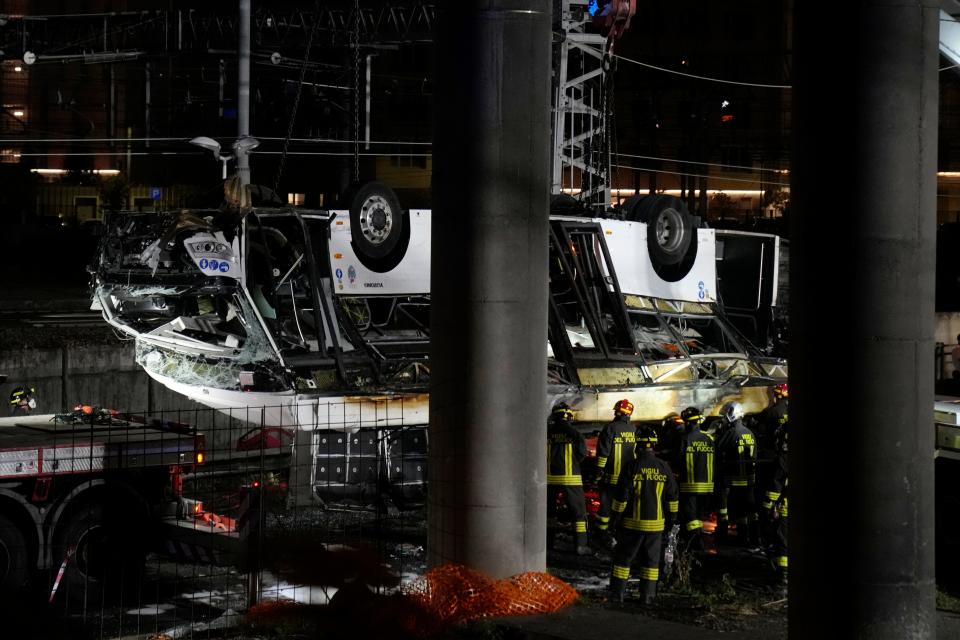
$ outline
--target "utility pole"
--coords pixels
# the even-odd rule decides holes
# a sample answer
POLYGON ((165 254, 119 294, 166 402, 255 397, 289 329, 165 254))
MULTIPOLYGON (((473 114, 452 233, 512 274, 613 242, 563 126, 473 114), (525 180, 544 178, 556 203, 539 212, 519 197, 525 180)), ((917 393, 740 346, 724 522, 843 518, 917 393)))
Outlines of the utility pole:
MULTIPOLYGON (((238 101, 237 108, 238 128, 237 139, 242 139, 250 135, 250 72, 251 14, 251 0, 239 0, 239 11, 238 66, 238 101)), ((237 153, 237 169, 241 184, 246 185, 250 184, 250 177, 249 156, 245 153, 241 154, 237 153)))

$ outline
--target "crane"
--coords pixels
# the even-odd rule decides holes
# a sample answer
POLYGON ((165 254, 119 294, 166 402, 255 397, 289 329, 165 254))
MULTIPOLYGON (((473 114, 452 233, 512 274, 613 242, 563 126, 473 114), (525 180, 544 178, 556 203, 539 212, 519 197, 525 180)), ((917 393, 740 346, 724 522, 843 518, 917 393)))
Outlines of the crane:
POLYGON ((612 109, 611 83, 613 67, 613 54, 616 42, 627 30, 636 11, 636 0, 560 0, 555 21, 555 31, 560 35, 555 58, 558 62, 555 78, 552 194, 578 193, 578 199, 585 205, 602 210, 609 206, 611 184, 609 115, 612 109))

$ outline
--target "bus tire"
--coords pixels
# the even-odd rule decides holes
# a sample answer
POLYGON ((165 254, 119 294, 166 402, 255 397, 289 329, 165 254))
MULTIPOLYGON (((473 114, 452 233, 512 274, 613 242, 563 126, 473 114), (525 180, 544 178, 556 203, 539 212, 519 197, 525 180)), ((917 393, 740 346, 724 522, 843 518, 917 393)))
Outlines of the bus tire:
POLYGON ((680 198, 658 194, 645 197, 636 209, 637 220, 647 223, 647 249, 650 254, 650 260, 657 266, 667 266, 677 264, 683 260, 690 248, 690 244, 695 241, 696 225, 686 206, 680 198))
POLYGON ((680 263, 686 256, 691 245, 695 242, 696 226, 694 217, 690 215, 685 204, 677 197, 658 194, 652 194, 631 202, 632 198, 625 203, 624 210, 626 219, 647 223, 647 245, 650 258, 654 266, 670 266, 680 263))
POLYGON ((351 235, 355 251, 360 256, 373 260, 388 260, 400 244, 400 239, 404 232, 405 219, 398 198, 393 190, 385 184, 376 181, 363 184, 350 197, 350 213, 351 235))

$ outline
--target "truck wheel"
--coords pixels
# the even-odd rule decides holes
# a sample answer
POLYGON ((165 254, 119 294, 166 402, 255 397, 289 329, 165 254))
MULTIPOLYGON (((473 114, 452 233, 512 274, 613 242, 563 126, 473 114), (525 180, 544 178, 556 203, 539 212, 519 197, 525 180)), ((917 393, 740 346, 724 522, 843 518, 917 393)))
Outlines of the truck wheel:
POLYGON ((9 594, 18 590, 26 583, 29 576, 28 565, 28 552, 25 538, 17 526, 5 517, 0 516, 0 593, 9 594))
POLYGON ((139 582, 143 569, 145 553, 139 542, 142 534, 137 533, 137 525, 132 523, 126 526, 105 518, 102 507, 98 504, 88 504, 74 511, 59 527, 54 548, 54 566, 58 569, 69 552, 73 550, 59 588, 71 600, 89 603, 98 602, 120 592, 122 588, 135 587, 139 582))
POLYGON ((358 254, 371 259, 380 260, 390 256, 399 243, 405 222, 398 198, 391 188, 379 182, 368 182, 360 187, 351 198, 350 211, 351 231, 353 243, 358 254))
POLYGON ((680 263, 686 255, 692 242, 695 242, 695 222, 682 201, 676 197, 657 194, 653 194, 634 200, 635 196, 627 200, 623 206, 626 219, 647 223, 647 242, 649 255, 654 266, 668 266, 680 263))

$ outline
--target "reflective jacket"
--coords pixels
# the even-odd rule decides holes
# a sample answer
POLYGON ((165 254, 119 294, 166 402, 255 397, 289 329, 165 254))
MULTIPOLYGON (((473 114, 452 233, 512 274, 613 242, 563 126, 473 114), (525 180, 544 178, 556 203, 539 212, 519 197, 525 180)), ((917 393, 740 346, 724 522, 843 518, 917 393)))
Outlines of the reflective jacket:
POLYGON ((716 453, 723 482, 727 487, 750 487, 755 484, 756 476, 757 446, 754 434, 738 419, 726 429, 719 437, 716 444, 716 453))
POLYGON ((679 488, 682 493, 709 494, 714 491, 715 450, 713 436, 702 432, 698 427, 693 427, 689 432, 683 435, 675 465, 679 481, 679 488))
POLYGON ((634 458, 635 430, 627 415, 619 415, 603 428, 597 442, 597 469, 605 473, 605 482, 613 485, 617 483, 622 471, 634 458))
POLYGON ((788 399, 779 399, 772 405, 763 411, 760 417, 770 435, 774 434, 788 419, 788 399))
POLYGON ((551 420, 548 424, 548 467, 547 484, 558 485, 582 485, 580 462, 586 455, 586 447, 583 435, 566 422, 561 420, 551 420))
POLYGON ((646 533, 664 531, 667 518, 675 519, 678 509, 678 486, 667 463, 659 459, 648 449, 643 449, 638 455, 626 468, 620 476, 616 489, 612 508, 615 513, 623 514, 620 524, 623 528, 646 533))
POLYGON ((776 459, 773 475, 764 496, 763 508, 768 510, 776 507, 781 517, 788 518, 788 476, 787 459, 785 455, 778 455, 776 459))
POLYGON ((769 450, 774 448, 774 438, 776 431, 782 427, 788 420, 788 400, 784 398, 780 398, 772 405, 763 411, 758 417, 756 435, 760 440, 759 444, 769 450))

